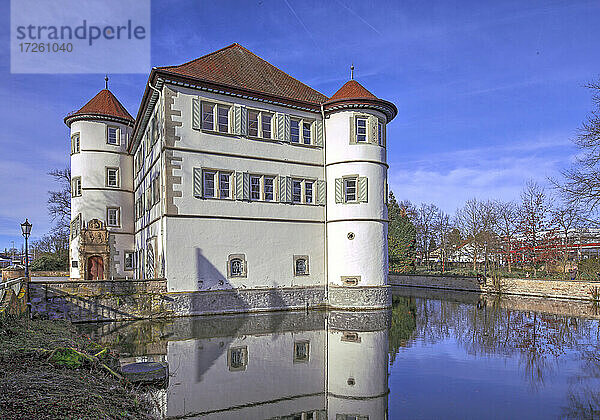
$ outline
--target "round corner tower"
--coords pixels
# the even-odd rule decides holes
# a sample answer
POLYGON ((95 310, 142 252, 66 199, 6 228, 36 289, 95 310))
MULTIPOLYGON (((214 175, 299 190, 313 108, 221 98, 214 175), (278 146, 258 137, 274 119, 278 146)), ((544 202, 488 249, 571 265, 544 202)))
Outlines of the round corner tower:
POLYGON ((350 80, 324 104, 326 141, 325 159, 327 190, 326 214, 328 299, 331 306, 344 308, 391 307, 391 299, 387 285, 388 269, 387 240, 387 200, 386 125, 397 115, 397 109, 392 103, 379 99, 356 81, 350 80))
POLYGON ((71 217, 69 255, 70 275, 71 279, 104 280, 115 278, 133 277, 133 264, 134 236, 132 158, 127 152, 127 146, 132 130, 134 120, 124 107, 106 87, 79 110, 68 115, 63 121, 70 129, 71 149, 71 217))

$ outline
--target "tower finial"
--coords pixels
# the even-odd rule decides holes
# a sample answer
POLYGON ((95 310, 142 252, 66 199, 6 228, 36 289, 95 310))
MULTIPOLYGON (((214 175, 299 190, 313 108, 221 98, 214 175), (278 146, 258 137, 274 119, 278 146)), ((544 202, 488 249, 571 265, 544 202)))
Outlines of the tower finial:
POLYGON ((108 75, 105 75, 105 89, 108 89, 108 79, 109 81, 108 75))
POLYGON ((351 80, 354 80, 353 73, 354 75, 354 67, 353 62, 350 68, 351 70, 351 80))

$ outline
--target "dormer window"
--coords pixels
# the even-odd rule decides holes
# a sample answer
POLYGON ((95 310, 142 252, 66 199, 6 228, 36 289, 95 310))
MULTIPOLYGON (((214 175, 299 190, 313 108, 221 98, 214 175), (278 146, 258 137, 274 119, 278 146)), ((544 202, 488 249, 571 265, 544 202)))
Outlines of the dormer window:
POLYGON ((356 141, 359 142, 366 142, 367 140, 367 118, 358 117, 355 119, 356 123, 356 141))
POLYGON ((117 127, 110 126, 108 127, 107 128, 107 144, 114 145, 119 145, 119 128, 117 127))

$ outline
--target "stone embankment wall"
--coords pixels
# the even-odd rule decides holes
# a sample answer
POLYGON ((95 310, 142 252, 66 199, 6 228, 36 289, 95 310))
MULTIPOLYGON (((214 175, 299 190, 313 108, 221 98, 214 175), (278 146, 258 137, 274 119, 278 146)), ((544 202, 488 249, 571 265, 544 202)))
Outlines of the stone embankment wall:
POLYGON ((389 275, 389 282, 390 286, 404 286, 476 292, 481 293, 543 297, 548 298, 584 300, 589 301, 593 299, 594 293, 600 294, 600 282, 556 280, 505 278, 499 279, 498 283, 494 283, 489 277, 483 285, 476 277, 424 276, 426 275, 389 275))

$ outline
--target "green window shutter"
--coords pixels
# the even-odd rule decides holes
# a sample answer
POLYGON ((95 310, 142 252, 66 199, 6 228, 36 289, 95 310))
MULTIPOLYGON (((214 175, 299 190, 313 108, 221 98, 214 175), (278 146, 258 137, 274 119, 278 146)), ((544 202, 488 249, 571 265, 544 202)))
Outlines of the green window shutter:
POLYGON ((286 202, 291 203, 292 201, 292 187, 293 181, 291 177, 286 177, 286 202))
POLYGON ((326 203, 326 184, 324 180, 317 180, 317 204, 321 205, 325 205, 326 203))
POLYGON ((343 203, 344 201, 343 183, 343 179, 341 178, 336 178, 335 181, 335 199, 336 203, 343 203))
POLYGON ((242 131, 241 132, 242 122, 242 115, 241 106, 237 105, 234 105, 233 110, 233 118, 234 122, 233 126, 234 130, 233 129, 234 134, 239 135, 241 135, 242 131))
POLYGON ((203 188, 202 179, 202 169, 200 168, 193 168, 193 193, 195 198, 202 198, 202 186, 203 188))
POLYGON ((367 133, 368 139, 367 139, 369 143, 378 144, 378 119, 374 116, 370 116, 368 117, 367 126, 367 133))
POLYGON ((243 183, 244 174, 241 172, 235 172, 235 192, 236 190, 235 198, 238 200, 243 200, 243 190, 244 192, 243 183))
POLYGON ((201 119, 200 102, 199 98, 195 97, 193 98, 192 99, 192 128, 195 129, 200 129, 201 127, 201 119))
POLYGON ((368 200, 368 182, 367 177, 359 177, 358 180, 358 201, 361 202, 367 202, 368 200))
POLYGON ((243 137, 247 135, 247 108, 242 106, 240 110, 241 116, 240 122, 241 124, 240 133, 243 137))
POLYGON ((315 144, 318 146, 323 146, 323 121, 319 120, 317 120, 315 124, 315 130, 316 132, 314 137, 315 139, 315 144))
POLYGON ((287 183, 286 178, 288 177, 283 176, 279 176, 278 186, 279 188, 279 201, 285 203, 286 201, 286 187, 287 183))
POLYGON ((284 136, 286 142, 290 142, 291 135, 290 134, 290 125, 291 127, 290 119, 290 115, 286 114, 285 117, 285 138, 284 136))
POLYGON ((248 172, 244 172, 243 175, 243 199, 245 200, 249 200, 250 198, 250 177, 248 172))
POLYGON ((355 124, 355 114, 352 114, 349 119, 349 130, 350 136, 349 143, 352 144, 356 144, 355 124))
POLYGON ((277 140, 282 141, 286 141, 285 134, 285 115, 281 113, 277 113, 276 115, 277 135, 277 140))

